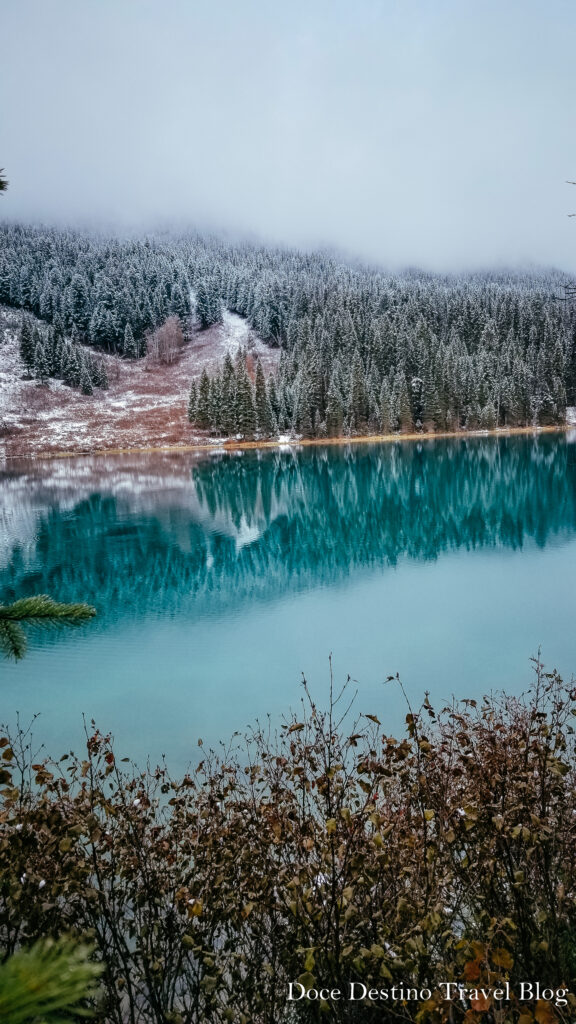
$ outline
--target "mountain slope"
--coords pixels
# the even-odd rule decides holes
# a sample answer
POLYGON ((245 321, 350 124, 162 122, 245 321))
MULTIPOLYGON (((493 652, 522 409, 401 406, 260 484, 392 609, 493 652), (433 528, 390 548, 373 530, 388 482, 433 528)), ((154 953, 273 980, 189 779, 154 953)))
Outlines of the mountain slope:
POLYGON ((18 352, 18 334, 23 312, 0 306, 0 446, 5 457, 33 456, 58 452, 87 452, 117 448, 142 448, 150 446, 189 444, 206 440, 206 435, 192 428, 187 417, 188 396, 191 380, 200 376, 205 367, 210 373, 229 351, 233 357, 241 346, 261 360, 266 373, 275 367, 280 352, 263 344, 243 318, 226 311, 222 325, 215 325, 204 331, 194 331, 174 363, 166 366, 151 365, 147 359, 131 360, 103 354, 110 389, 88 396, 51 378, 44 385, 29 377, 18 352))

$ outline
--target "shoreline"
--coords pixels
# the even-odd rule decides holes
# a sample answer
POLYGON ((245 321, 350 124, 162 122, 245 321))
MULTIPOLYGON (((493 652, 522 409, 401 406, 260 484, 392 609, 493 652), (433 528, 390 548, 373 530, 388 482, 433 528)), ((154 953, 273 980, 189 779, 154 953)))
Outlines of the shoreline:
POLYGON ((113 455, 149 454, 163 452, 175 453, 256 450, 295 448, 313 446, 332 446, 358 444, 386 444, 391 443, 489 437, 503 437, 528 435, 535 436, 552 433, 566 433, 575 428, 575 424, 567 424, 562 425, 501 428, 489 430, 430 432, 416 432, 404 434, 366 435, 348 437, 314 438, 285 441, 276 440, 230 441, 176 445, 148 445, 141 447, 120 447, 89 450, 61 451, 32 454, 3 455, 4 461, 9 462, 28 460, 35 461, 47 459, 59 459, 113 455))

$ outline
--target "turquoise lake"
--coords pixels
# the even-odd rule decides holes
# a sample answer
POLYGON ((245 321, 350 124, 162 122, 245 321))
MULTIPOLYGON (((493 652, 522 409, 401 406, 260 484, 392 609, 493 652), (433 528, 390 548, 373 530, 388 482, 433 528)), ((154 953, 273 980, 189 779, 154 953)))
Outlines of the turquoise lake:
POLYGON ((406 710, 397 687, 383 681, 398 671, 411 700, 418 705, 426 690, 437 703, 503 689, 518 693, 531 683, 530 657, 541 647, 543 661, 569 677, 576 668, 576 447, 569 433, 525 436, 224 453, 165 453, 22 462, 1 470, 0 602, 39 592, 65 601, 85 600, 97 606, 97 619, 78 630, 29 632, 29 652, 21 663, 1 662, 1 720, 26 724, 39 712, 33 735, 55 756, 83 744, 83 715, 114 735, 119 756, 156 760, 164 753, 174 771, 198 758, 198 739, 211 746, 269 714, 274 724, 301 700, 303 672, 318 703, 327 699, 330 654, 336 683, 352 676, 358 712, 377 713, 389 731, 401 730, 406 710))

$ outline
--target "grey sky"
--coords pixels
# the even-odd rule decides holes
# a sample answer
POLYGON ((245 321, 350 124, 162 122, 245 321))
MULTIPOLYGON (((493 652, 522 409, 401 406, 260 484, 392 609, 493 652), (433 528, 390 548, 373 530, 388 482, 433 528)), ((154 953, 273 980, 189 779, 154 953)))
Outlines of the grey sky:
POLYGON ((211 224, 295 244, 333 244, 386 263, 452 267, 533 261, 576 270, 576 221, 566 217, 576 206, 576 188, 563 183, 576 175, 573 114, 576 5, 569 0, 202 0, 2 0, 0 75, 0 160, 10 180, 10 190, 0 202, 0 214, 11 217, 149 224, 162 219, 211 224))

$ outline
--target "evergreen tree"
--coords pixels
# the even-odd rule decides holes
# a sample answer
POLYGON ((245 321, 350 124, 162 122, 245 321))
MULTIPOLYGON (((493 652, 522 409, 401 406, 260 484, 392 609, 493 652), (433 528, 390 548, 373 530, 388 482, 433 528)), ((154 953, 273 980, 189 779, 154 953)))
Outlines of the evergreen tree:
POLYGON ((221 377, 219 374, 212 377, 210 381, 210 424, 214 433, 219 435, 223 433, 222 420, 221 387, 221 377))
POLYGON ((340 389, 338 385, 338 379, 337 374, 333 373, 330 382, 327 394, 326 411, 326 428, 328 436, 333 437, 337 437, 341 435, 343 427, 344 417, 344 408, 340 389))
POLYGON ((41 339, 37 342, 34 355, 33 375, 42 383, 46 383, 50 375, 50 367, 46 355, 45 345, 43 339, 41 339))
POLYGON ((314 422, 310 407, 308 403, 304 403, 298 423, 298 429, 303 438, 310 439, 315 437, 314 422))
POLYGON ((209 292, 211 320, 213 324, 221 323, 223 320, 223 313, 222 300, 217 286, 215 284, 209 292))
POLYGON ((180 285, 176 284, 173 288, 169 306, 170 313, 177 315, 183 323, 188 316, 189 310, 188 304, 186 302, 183 291, 180 285))
POLYGON ((131 325, 127 322, 124 331, 122 351, 124 356, 128 358, 136 358, 138 355, 138 347, 134 337, 131 325))
POLYGON ((278 397, 278 410, 277 417, 278 427, 281 432, 286 431, 290 429, 291 417, 290 405, 286 387, 284 385, 280 385, 279 389, 277 389, 278 397))
POLYGON ((81 368, 80 373, 80 386, 81 390, 84 395, 93 395, 93 384, 88 366, 84 363, 81 368))
POLYGON ((211 281, 200 281, 196 294, 196 315, 201 329, 205 329, 214 324, 222 321, 222 305, 220 295, 215 282, 211 281))
POLYGON ((396 427, 396 418, 394 414, 392 394, 387 377, 383 379, 379 397, 380 421, 380 429, 383 434, 387 435, 393 432, 396 427))
POLYGON ((245 365, 240 365, 237 370, 236 375, 236 423, 238 433, 247 439, 253 437, 256 430, 257 424, 255 407, 251 381, 246 369, 245 365))
POLYGON ((490 399, 481 411, 480 418, 480 425, 483 429, 492 430, 496 427, 497 423, 496 410, 493 402, 490 399))
POLYGON ((430 376, 425 385, 425 397, 424 401, 425 415, 424 424, 431 424, 434 430, 441 431, 446 430, 446 423, 447 407, 441 398, 440 389, 434 377, 430 376))
POLYGON ((52 324, 55 333, 57 333, 61 337, 65 337, 66 327, 64 318, 59 310, 54 313, 52 320, 52 324))
POLYGON ((76 273, 72 277, 69 288, 67 299, 67 318, 70 328, 73 324, 82 333, 86 333, 89 327, 90 319, 89 291, 87 282, 83 275, 76 273))
POLYGON ((47 321, 51 321, 54 314, 54 296, 51 286, 46 285, 41 293, 39 301, 39 307, 38 311, 41 318, 47 321))
POLYGON ((51 369, 51 375, 57 378, 62 378, 62 367, 63 355, 66 343, 65 339, 55 335, 53 339, 51 369))
POLYGON ((349 410, 351 421, 353 418, 355 429, 359 432, 363 432, 366 426, 368 417, 368 408, 365 375, 363 366, 359 351, 356 347, 353 357, 351 373, 349 410))
POLYGON ((268 392, 270 405, 274 419, 277 423, 280 406, 277 391, 275 379, 274 375, 271 375, 268 380, 268 392))
POLYGON ((273 431, 273 414, 271 409, 261 362, 258 360, 256 369, 255 390, 255 405, 257 428, 259 434, 263 437, 270 437, 273 431))
POLYGON ((50 377, 56 376, 58 372, 60 362, 59 357, 60 350, 64 340, 63 335, 50 326, 44 335, 43 342, 45 358, 50 377))
POLYGON ((412 411, 412 418, 417 428, 421 428, 423 422, 426 417, 425 402, 425 389, 423 379, 418 376, 414 376, 411 380, 410 385, 410 391, 412 411))
POLYGON ((63 359, 63 377, 64 383, 71 387, 79 387, 81 379, 81 364, 76 349, 70 345, 67 350, 66 355, 63 359))
POLYGON ((23 316, 19 338, 19 350, 21 358, 24 363, 29 369, 33 369, 35 358, 35 349, 39 340, 38 331, 35 332, 29 317, 23 316))
POLYGON ((221 424, 222 430, 225 435, 229 435, 235 432, 236 428, 236 376, 234 366, 230 354, 226 353, 222 370, 221 393, 221 424))
POLYGON ((194 426, 196 422, 197 411, 198 389, 195 379, 192 379, 189 395, 188 406, 188 419, 194 426))
POLYGON ((404 432, 410 432, 414 429, 414 425, 409 390, 404 372, 399 372, 396 377, 394 385, 394 401, 398 422, 399 429, 404 432))
POLYGON ((211 408, 210 381, 206 368, 202 373, 198 390, 198 394, 196 410, 196 426, 200 429, 205 430, 210 427, 211 417, 211 408))
POLYGON ((94 309, 91 316, 89 326, 89 337, 92 343, 97 346, 104 347, 107 341, 106 325, 106 310, 98 303, 94 309))

